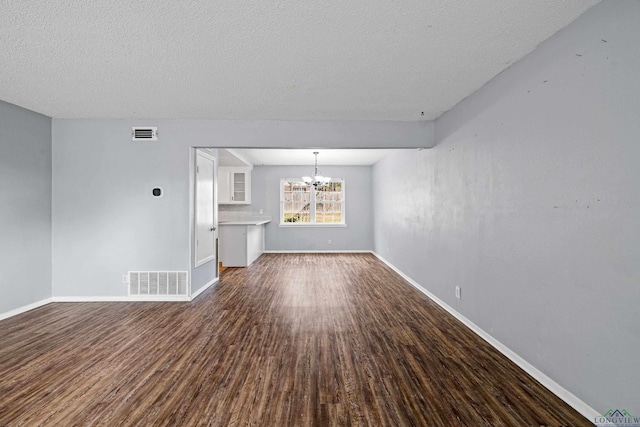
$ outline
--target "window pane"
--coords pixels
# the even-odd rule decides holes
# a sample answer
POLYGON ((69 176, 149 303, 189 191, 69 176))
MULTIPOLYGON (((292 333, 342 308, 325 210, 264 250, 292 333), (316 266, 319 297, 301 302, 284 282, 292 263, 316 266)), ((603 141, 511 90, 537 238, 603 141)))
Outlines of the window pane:
POLYGON ((283 185, 283 191, 284 195, 283 200, 283 222, 302 223, 310 223, 310 190, 309 186, 303 183, 285 181, 283 185))
POLYGON ((342 182, 334 181, 318 189, 316 193, 316 222, 321 223, 340 223, 343 221, 342 214, 342 182))

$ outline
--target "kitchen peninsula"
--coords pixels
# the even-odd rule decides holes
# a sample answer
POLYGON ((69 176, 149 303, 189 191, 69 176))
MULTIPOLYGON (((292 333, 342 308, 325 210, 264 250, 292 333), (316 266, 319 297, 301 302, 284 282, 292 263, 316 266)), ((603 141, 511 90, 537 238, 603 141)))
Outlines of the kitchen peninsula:
POLYGON ((220 261, 224 267, 247 267, 261 255, 265 248, 265 234, 264 230, 265 226, 272 219, 269 217, 248 217, 225 221, 219 221, 219 246, 220 250, 219 257, 220 261))

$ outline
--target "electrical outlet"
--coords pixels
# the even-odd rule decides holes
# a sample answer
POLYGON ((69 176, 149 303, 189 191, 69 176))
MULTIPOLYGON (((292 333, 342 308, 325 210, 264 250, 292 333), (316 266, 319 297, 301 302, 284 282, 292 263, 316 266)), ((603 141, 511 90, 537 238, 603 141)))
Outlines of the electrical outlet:
POLYGON ((455 295, 457 299, 461 299, 461 288, 458 286, 456 286, 455 289, 455 295))
POLYGON ((123 284, 127 284, 128 282, 128 276, 127 274, 123 274, 122 278, 122 282, 123 284))
POLYGON ((330 245, 332 244, 332 240, 330 238, 328 241, 329 246, 330 245))
POLYGON ((259 214, 263 214, 263 209, 259 209, 259 214))

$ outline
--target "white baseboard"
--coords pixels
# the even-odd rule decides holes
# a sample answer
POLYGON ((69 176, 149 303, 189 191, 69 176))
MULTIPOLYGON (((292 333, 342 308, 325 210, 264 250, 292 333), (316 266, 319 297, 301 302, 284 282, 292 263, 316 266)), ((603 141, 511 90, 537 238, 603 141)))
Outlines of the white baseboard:
POLYGON ((49 298, 14 309, 4 313, 0 313, 0 321, 42 306, 54 302, 188 302, 194 299, 220 279, 215 278, 204 286, 190 297, 188 296, 111 296, 57 296, 49 298))
POLYGON ((290 254, 299 253, 303 254, 310 253, 374 253, 370 250, 266 250, 262 253, 282 253, 287 254, 292 253, 290 254))
POLYGON ((31 310, 42 306, 52 302, 52 298, 47 298, 42 300, 14 309, 4 313, 0 313, 0 320, 3 320, 31 310))
POLYGON ((219 278, 217 277, 215 278, 202 287, 197 291, 191 295, 191 300, 193 300, 199 296, 202 293, 214 284, 218 282, 219 280, 219 278))
POLYGON ((544 386, 550 391, 572 407, 590 421, 601 415, 593 408, 557 383, 499 341, 468 319, 413 280, 379 254, 373 252, 373 254, 402 277, 409 283, 463 323, 466 326, 530 375, 544 386))
POLYGON ((181 302, 185 301, 188 302, 191 300, 188 296, 173 296, 169 295, 153 296, 148 296, 143 296, 61 296, 52 298, 52 302, 181 302))

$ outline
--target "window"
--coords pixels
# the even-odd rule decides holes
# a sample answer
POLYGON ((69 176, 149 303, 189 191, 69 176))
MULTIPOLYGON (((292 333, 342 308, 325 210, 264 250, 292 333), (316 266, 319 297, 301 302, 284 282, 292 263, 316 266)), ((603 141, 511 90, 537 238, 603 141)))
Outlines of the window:
POLYGON ((281 179, 280 184, 280 198, 281 202, 280 225, 297 226, 312 225, 316 226, 345 225, 345 202, 344 181, 336 178, 324 186, 320 186, 316 189, 312 185, 299 181, 299 177, 291 179, 281 179))

